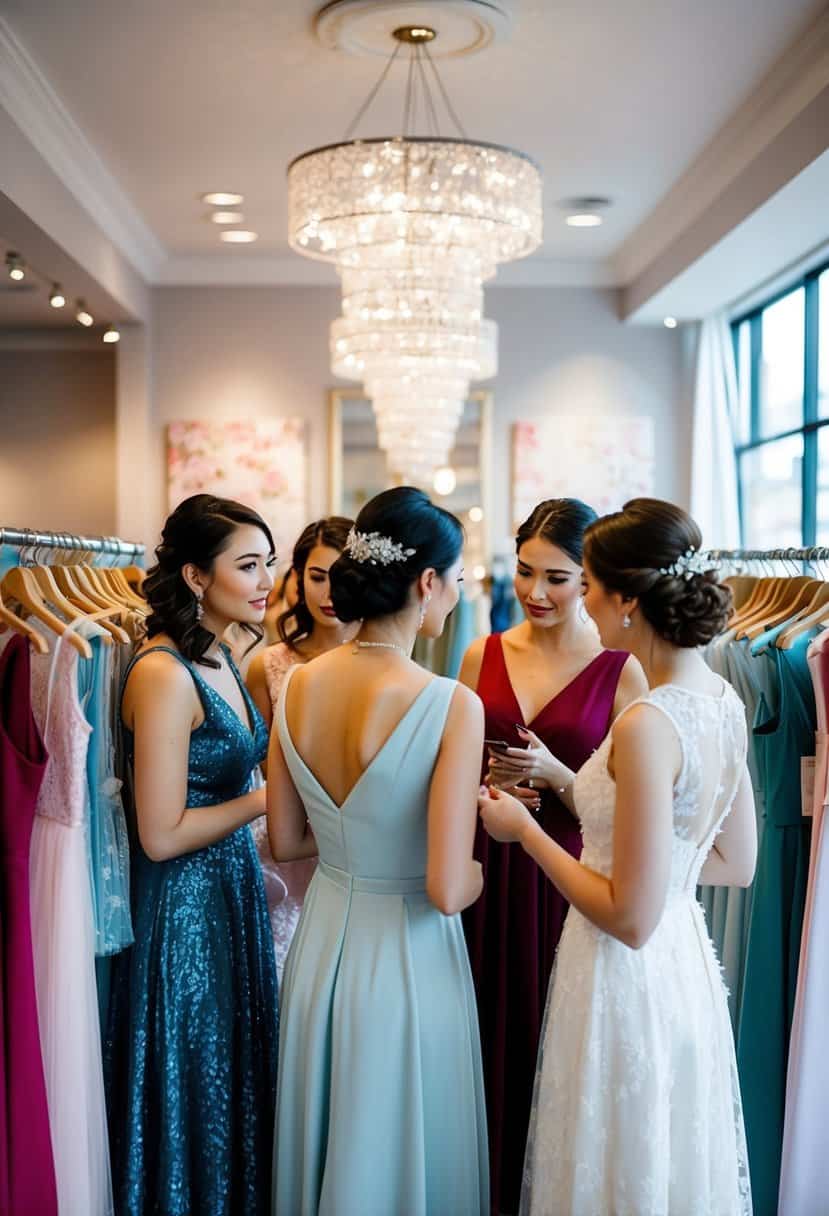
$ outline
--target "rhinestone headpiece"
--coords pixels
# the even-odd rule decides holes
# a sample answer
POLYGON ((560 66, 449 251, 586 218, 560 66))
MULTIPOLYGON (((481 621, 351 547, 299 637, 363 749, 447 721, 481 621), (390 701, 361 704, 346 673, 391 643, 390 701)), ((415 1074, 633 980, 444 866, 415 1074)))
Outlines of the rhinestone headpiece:
POLYGON ((716 568, 716 563, 700 553, 691 546, 670 565, 659 570, 660 574, 664 576, 683 577, 688 581, 696 574, 703 574, 716 568))
POLYGON ((362 533, 352 528, 348 535, 345 548, 346 553, 359 563, 369 562, 374 565, 380 564, 384 566, 397 562, 404 562, 416 553, 416 548, 407 548, 378 532, 362 533))

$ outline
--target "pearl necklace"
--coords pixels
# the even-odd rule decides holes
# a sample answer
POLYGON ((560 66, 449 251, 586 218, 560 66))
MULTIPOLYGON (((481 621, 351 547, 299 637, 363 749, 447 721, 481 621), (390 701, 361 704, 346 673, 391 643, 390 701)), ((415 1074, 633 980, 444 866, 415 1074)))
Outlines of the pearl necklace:
POLYGON ((402 654, 405 658, 410 659, 410 654, 403 647, 397 644, 388 642, 377 642, 356 640, 353 644, 352 653, 357 654, 362 649, 390 649, 395 650, 402 654))

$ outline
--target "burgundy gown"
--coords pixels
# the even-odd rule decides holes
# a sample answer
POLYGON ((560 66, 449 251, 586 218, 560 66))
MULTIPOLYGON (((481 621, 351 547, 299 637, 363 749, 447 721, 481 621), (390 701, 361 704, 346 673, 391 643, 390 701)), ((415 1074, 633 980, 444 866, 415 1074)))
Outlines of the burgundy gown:
MULTIPOLYGON (((488 1114, 492 1212, 512 1214, 518 1210, 539 1039, 552 964, 569 905, 520 845, 494 842, 478 824, 474 856, 483 864, 484 886, 482 897, 462 914, 478 1003, 488 1114)), ((527 745, 516 730, 516 723, 529 727, 568 768, 577 771, 603 740, 610 726, 618 681, 628 655, 621 651, 602 651, 529 722, 525 723, 507 671, 500 633, 488 637, 476 690, 485 707, 485 736, 519 747, 527 745)), ((552 791, 543 791, 538 819, 547 833, 577 858, 583 845, 577 821, 552 791)))
POLYGON ((16 1216, 57 1216, 57 1198, 35 991, 29 893, 29 852, 37 798, 48 758, 32 714, 30 698, 30 661, 28 640, 14 634, 0 653, 0 1214, 16 1216))

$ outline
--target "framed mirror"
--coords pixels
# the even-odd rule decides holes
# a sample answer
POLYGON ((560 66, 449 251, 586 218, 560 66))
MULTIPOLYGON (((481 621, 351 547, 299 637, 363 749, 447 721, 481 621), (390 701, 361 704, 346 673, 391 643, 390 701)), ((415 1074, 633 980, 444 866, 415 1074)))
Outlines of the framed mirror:
MULTIPOLYGON (((425 484, 421 486, 435 502, 451 511, 461 519, 466 532, 465 562, 469 577, 477 567, 489 569, 491 557, 491 452, 493 394, 486 391, 475 391, 467 399, 448 466, 454 474, 454 484, 450 490, 451 476, 446 485, 425 484)), ((371 401, 358 390, 333 389, 329 394, 329 512, 355 518, 362 506, 376 494, 396 484, 387 468, 385 454, 379 447, 371 401)))

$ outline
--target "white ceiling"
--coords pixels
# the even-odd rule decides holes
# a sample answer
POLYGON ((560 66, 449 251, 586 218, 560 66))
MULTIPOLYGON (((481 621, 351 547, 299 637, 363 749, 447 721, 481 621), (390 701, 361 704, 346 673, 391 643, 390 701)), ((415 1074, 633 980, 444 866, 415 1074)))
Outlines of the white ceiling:
MULTIPOLYGON (((254 262, 287 254, 285 167, 302 150, 340 139, 382 68, 381 61, 324 49, 313 32, 314 0, 71 0, 0 0, 0 12, 158 240, 171 256, 211 255, 254 262), (244 192, 246 223, 260 233, 258 244, 244 249, 221 245, 196 196, 211 189, 244 192)), ((636 230, 783 53, 825 7, 824 0, 597 0, 515 0, 512 39, 469 58, 448 61, 440 66, 450 94, 470 137, 517 146, 541 163, 545 185, 545 244, 537 259, 602 263, 636 230), (608 195, 616 202, 602 229, 567 229, 555 204, 560 198, 580 194, 608 195)), ((385 87, 357 134, 391 134, 401 127, 403 71, 385 87)))

